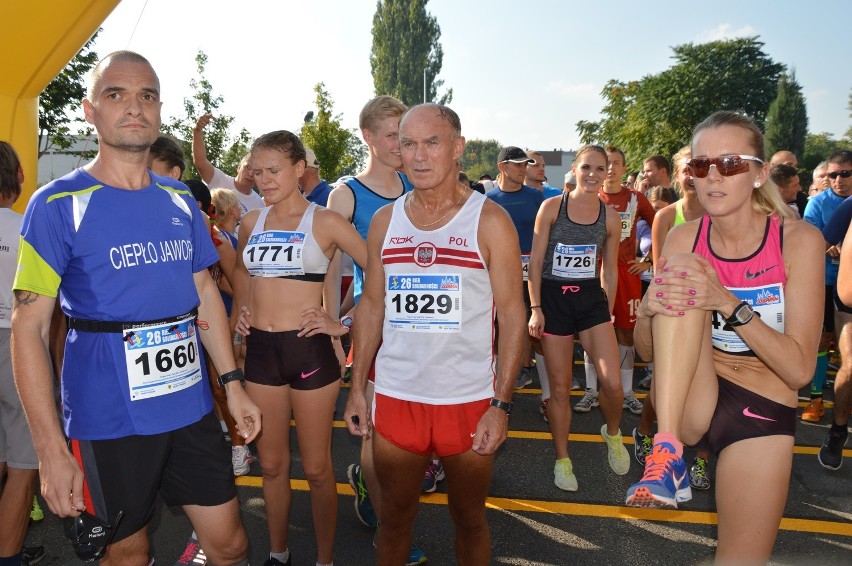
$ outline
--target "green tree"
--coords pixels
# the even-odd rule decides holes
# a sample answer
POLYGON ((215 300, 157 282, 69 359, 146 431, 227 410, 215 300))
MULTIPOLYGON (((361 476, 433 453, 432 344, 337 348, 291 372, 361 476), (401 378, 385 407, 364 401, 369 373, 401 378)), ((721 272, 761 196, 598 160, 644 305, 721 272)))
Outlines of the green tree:
POLYGON ((741 112, 753 118, 759 127, 763 127, 767 110, 775 95, 779 78, 784 68, 763 52, 763 43, 754 37, 697 44, 688 43, 673 48, 674 64, 667 70, 632 82, 610 81, 601 92, 606 102, 600 121, 581 121, 576 124, 583 143, 616 144, 627 154, 628 169, 637 169, 645 157, 657 153, 670 156, 690 141, 693 127, 716 110, 731 110, 741 112))
POLYGON ((777 96, 771 104, 767 113, 765 129, 765 137, 766 151, 769 156, 780 150, 788 150, 798 156, 803 156, 807 132, 808 120, 804 97, 795 76, 795 69, 788 73, 782 73, 778 85, 777 96))
POLYGON ((72 132, 72 124, 84 123, 84 119, 72 114, 86 94, 86 75, 96 65, 98 58, 97 53, 92 48, 99 31, 99 29, 51 83, 49 83, 39 97, 39 128, 38 151, 39 157, 51 149, 67 150, 74 143, 74 135, 82 132, 72 132))
POLYGON ((305 122, 299 134, 303 142, 313 150, 320 164, 320 174, 324 179, 335 180, 342 175, 349 174, 355 174, 363 165, 363 161, 366 151, 362 148, 358 149, 361 144, 354 131, 344 128, 341 124, 341 115, 333 115, 333 101, 330 95, 326 90, 324 83, 321 82, 314 86, 316 112, 309 112, 305 117, 305 122))
POLYGON ((495 178, 498 171, 497 164, 497 160, 499 152, 502 146, 498 141, 493 139, 485 140, 471 139, 466 142, 465 149, 460 161, 463 169, 472 181, 476 181, 484 174, 488 174, 495 178))
POLYGON ((436 18, 426 11, 427 0, 378 0, 372 28, 373 40, 370 61, 376 95, 392 95, 410 106, 423 102, 425 80, 426 100, 446 104, 452 101, 452 88, 438 98, 438 90, 445 82, 437 79, 442 67, 443 51, 439 41, 441 32, 436 18))
POLYGON ((163 131, 177 139, 185 153, 187 167, 183 178, 201 178, 191 159, 191 148, 192 132, 198 118, 207 113, 213 114, 214 118, 205 129, 205 139, 208 160, 215 166, 229 175, 235 175, 238 163, 248 151, 248 145, 251 139, 249 133, 243 128, 237 136, 232 138, 229 133, 234 117, 217 113, 224 100, 222 96, 214 93, 212 85, 206 77, 205 73, 208 56, 200 49, 195 58, 197 69, 197 78, 190 79, 191 96, 183 99, 185 116, 171 118, 162 127, 163 131))

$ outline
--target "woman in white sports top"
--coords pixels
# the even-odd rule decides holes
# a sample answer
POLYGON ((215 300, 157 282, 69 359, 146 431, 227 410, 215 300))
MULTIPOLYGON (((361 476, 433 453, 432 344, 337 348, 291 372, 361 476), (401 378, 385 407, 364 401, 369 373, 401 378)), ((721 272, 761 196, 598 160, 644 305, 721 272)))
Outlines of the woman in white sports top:
POLYGON ((240 228, 234 281, 235 303, 251 326, 250 331, 239 322, 238 329, 246 334, 246 390, 264 413, 264 429, 257 441, 263 475, 263 487, 270 538, 270 557, 266 565, 290 564, 288 528, 291 499, 290 480, 290 417, 294 414, 304 473, 310 487, 312 512, 318 553, 317 564, 331 564, 337 516, 337 494, 331 459, 332 418, 340 384, 340 368, 331 343, 349 331, 348 327, 329 317, 322 308, 325 272, 337 248, 342 250, 363 266, 366 262, 366 245, 353 226, 337 213, 308 202, 299 191, 298 180, 306 166, 304 146, 297 136, 284 130, 264 134, 254 142, 250 158, 254 180, 268 207, 250 211, 244 216, 240 228))

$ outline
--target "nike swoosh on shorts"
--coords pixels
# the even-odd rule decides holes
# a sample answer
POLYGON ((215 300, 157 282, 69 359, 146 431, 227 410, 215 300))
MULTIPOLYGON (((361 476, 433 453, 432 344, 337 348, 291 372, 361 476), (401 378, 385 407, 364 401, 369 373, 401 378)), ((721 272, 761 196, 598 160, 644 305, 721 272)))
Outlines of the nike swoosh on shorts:
POLYGON ((302 372, 301 373, 301 378, 304 379, 309 377, 319 371, 320 368, 318 368, 308 373, 302 372))
POLYGON ((777 420, 759 415, 754 413, 750 411, 750 407, 745 407, 742 413, 744 416, 756 419, 774 422, 777 420))

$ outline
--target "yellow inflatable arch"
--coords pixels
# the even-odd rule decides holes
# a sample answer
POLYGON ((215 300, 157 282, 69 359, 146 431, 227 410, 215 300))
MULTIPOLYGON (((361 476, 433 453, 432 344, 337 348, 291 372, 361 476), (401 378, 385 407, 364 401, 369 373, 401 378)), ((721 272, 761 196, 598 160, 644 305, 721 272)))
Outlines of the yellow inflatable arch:
POLYGON ((0 139, 10 142, 15 148, 21 159, 25 174, 25 182, 22 195, 14 207, 20 212, 24 209, 36 186, 38 150, 38 95, 86 43, 121 0, 11 0, 3 3, 4 30, 0 37, 0 67, 2 74, 0 81, 0 139))

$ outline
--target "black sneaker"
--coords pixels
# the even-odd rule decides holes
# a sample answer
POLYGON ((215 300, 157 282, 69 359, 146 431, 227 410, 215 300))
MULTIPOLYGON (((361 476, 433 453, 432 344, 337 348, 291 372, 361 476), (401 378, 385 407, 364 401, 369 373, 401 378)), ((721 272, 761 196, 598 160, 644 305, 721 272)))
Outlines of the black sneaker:
POLYGON ((21 563, 23 566, 34 565, 41 561, 45 556, 45 550, 43 546, 36 546, 32 547, 23 547, 21 555, 21 563))
POLYGON ((290 554, 286 563, 280 561, 272 557, 270 557, 264 562, 264 566, 291 566, 292 558, 292 554, 290 554))
POLYGON ((833 426, 819 451, 818 456, 819 463, 825 468, 831 470, 839 470, 842 464, 842 452, 848 437, 848 431, 844 425, 843 431, 836 431, 833 426))

